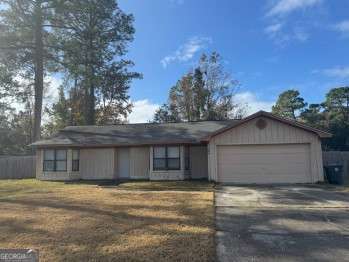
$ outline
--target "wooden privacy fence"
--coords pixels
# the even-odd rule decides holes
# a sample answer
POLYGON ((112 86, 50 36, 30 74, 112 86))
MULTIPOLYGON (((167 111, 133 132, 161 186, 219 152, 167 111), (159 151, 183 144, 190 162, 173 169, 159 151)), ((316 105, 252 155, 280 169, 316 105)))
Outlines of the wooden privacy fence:
POLYGON ((343 171, 345 182, 348 183, 349 181, 349 151, 324 151, 323 154, 323 164, 324 166, 333 165, 342 165, 343 167, 343 171))
POLYGON ((11 156, 9 157, 4 157, 0 158, 0 179, 13 179, 30 178, 34 178, 35 176, 35 171, 36 165, 35 156, 11 156))

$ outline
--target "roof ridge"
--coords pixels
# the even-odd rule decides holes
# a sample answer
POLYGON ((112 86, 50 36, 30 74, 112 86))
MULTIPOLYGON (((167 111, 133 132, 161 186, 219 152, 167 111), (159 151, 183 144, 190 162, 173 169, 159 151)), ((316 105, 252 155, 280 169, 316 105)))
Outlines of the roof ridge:
POLYGON ((225 120, 200 120, 196 121, 178 122, 174 122, 156 123, 125 123, 106 125, 82 125, 70 126, 66 126, 63 130, 69 127, 84 127, 82 128, 91 127, 95 127, 99 128, 112 127, 122 126, 126 126, 149 125, 163 125, 182 124, 196 123, 215 122, 219 122, 236 121, 240 121, 243 119, 229 119, 225 120))

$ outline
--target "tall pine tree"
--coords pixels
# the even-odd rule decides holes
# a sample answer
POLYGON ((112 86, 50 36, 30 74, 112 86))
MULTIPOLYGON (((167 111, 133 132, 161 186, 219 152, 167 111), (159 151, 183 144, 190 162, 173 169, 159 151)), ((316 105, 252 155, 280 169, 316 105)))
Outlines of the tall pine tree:
POLYGON ((52 31, 52 17, 55 10, 63 0, 0 0, 2 7, 0 13, 0 65, 11 68, 13 77, 21 76, 28 84, 24 87, 27 89, 33 88, 34 92, 34 113, 33 136, 32 140, 35 141, 39 139, 41 134, 40 128, 41 124, 44 84, 44 77, 49 68, 48 65, 56 55, 58 51, 53 45, 54 41, 52 31))
POLYGON ((272 108, 272 112, 277 115, 295 120, 296 120, 296 113, 305 108, 306 104, 303 99, 300 95, 299 91, 295 90, 287 90, 279 95, 278 99, 275 104, 272 108))
POLYGON ((63 50, 63 56, 62 63, 67 72, 71 77, 72 81, 77 82, 76 86, 83 88, 83 96, 82 96, 84 107, 83 114, 84 124, 89 125, 109 123, 117 122, 121 116, 126 116, 130 111, 129 97, 127 93, 132 79, 141 77, 141 75, 135 72, 130 72, 128 69, 133 66, 133 62, 122 58, 126 54, 128 45, 133 39, 134 32, 133 21, 134 19, 132 15, 126 14, 121 10, 115 0, 67 0, 60 11, 57 14, 57 21, 64 21, 64 27, 58 27, 55 34, 59 36, 59 42, 63 50))

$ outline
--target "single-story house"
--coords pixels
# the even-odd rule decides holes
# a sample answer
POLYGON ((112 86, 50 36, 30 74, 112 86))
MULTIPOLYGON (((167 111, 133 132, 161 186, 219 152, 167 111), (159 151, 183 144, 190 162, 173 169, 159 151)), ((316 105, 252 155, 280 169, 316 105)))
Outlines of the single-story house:
POLYGON ((310 127, 298 122, 282 118, 266 112, 262 111, 240 120, 169 123, 126 124, 103 126, 68 126, 49 139, 39 141, 33 144, 36 148, 37 165, 36 178, 43 180, 101 180, 110 179, 117 180, 126 179, 167 180, 206 179, 217 182, 232 183, 313 183, 324 180, 322 158, 321 139, 331 137, 329 133, 310 127))

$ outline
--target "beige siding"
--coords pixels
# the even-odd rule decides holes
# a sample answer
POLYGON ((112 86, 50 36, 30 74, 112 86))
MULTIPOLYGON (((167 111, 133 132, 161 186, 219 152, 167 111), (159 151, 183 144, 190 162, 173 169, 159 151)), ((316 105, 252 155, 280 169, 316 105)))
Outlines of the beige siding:
POLYGON ((208 160, 207 151, 207 147, 206 145, 204 146, 194 146, 190 147, 190 160, 191 174, 191 178, 196 179, 207 178, 208 176, 208 166, 207 164, 208 160))
POLYGON ((275 144, 273 145, 223 145, 217 146, 218 178, 219 182, 244 183, 255 183, 259 184, 268 183, 312 183, 310 175, 310 155, 309 144, 275 144))
POLYGON ((123 147, 125 148, 117 148, 117 156, 118 154, 117 161, 117 178, 120 179, 129 179, 130 177, 130 161, 129 152, 131 150, 127 147, 123 147))
POLYGON ((115 154, 116 152, 114 148, 105 148, 101 149, 80 149, 80 171, 82 179, 97 180, 102 179, 115 179, 116 169, 116 158, 115 154))
POLYGON ((268 123, 264 129, 260 129, 256 127, 256 122, 259 118, 254 119, 239 126, 216 136, 211 139, 209 145, 209 176, 210 180, 217 181, 217 146, 222 145, 248 145, 277 144, 301 144, 308 143, 310 146, 310 174, 312 182, 323 181, 322 155, 320 138, 316 134, 280 122, 272 119, 261 117, 268 123))
MULTIPOLYGON (((43 158, 44 150, 42 149, 37 149, 36 154, 37 159, 36 164, 36 178, 42 180, 62 181, 73 180, 79 180, 80 178, 80 172, 75 172, 71 171, 72 169, 72 149, 67 149, 67 171, 63 172, 44 172, 43 169, 43 158)), ((80 162, 80 169, 81 167, 81 160, 80 162)))
POLYGON ((149 179, 149 172, 150 158, 149 160, 150 155, 150 151, 149 147, 131 147, 129 152, 130 160, 130 178, 133 179, 149 179))
POLYGON ((41 149, 37 149, 36 152, 36 177, 39 179, 42 174, 43 170, 43 150, 41 149))
POLYGON ((37 179, 51 181, 70 181, 79 180, 80 178, 80 173, 78 172, 70 172, 66 171, 68 172, 44 172, 37 176, 37 179))

